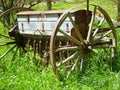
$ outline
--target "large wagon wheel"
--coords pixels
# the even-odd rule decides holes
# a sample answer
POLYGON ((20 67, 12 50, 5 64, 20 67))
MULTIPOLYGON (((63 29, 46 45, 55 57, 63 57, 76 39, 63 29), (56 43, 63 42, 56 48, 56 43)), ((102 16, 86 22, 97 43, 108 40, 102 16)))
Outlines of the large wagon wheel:
MULTIPOLYGON (((63 76, 63 77, 67 76, 68 77, 73 69, 74 71, 76 65, 79 63, 80 71, 81 71, 84 64, 83 63, 85 62, 84 59, 89 53, 93 51, 101 54, 105 54, 102 56, 107 56, 114 57, 116 45, 116 34, 114 26, 110 18, 106 12, 101 7, 93 5, 90 5, 94 7, 93 12, 86 10, 80 10, 76 12, 75 13, 75 19, 73 18, 70 10, 67 11, 63 13, 57 22, 57 23, 51 36, 50 45, 50 57, 53 70, 55 74, 59 77, 63 76), (61 28, 65 21, 67 20, 69 19, 73 27, 72 29, 71 27, 71 35, 61 28), (69 45, 65 45, 60 43, 60 45, 57 45, 58 39, 60 34, 61 34, 61 38, 64 38, 64 41, 70 42, 69 45), (96 13, 99 12, 102 17, 101 21, 99 21, 96 17, 96 13), (70 52, 69 53, 69 54, 66 53, 70 52), (61 44, 61 48, 60 46, 61 44)), ((63 40, 59 41, 62 42, 62 41, 63 40)))
MULTIPOLYGON (((15 8, 11 8, 7 10, 0 14, 0 21, 4 26, 5 29, 4 30, 7 30, 3 32, 7 32, 4 34, 0 33, 0 40, 1 38, 0 43, 0 51, 1 49, 0 53, 1 51, 0 55, 0 59, 1 59, 5 56, 11 51, 15 48, 17 49, 14 51, 13 59, 20 45, 23 45, 21 44, 20 44, 18 40, 20 40, 18 34, 16 37, 13 31, 16 30, 18 30, 17 23, 17 18, 16 13, 20 11, 32 10, 33 9, 22 7, 13 7, 15 8)), ((2 33, 3 30, 1 30, 2 33)))

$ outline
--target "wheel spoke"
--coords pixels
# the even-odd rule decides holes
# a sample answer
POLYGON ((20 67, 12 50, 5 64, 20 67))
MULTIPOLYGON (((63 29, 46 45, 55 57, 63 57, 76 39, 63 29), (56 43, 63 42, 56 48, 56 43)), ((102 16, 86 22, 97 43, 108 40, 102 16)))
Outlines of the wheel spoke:
POLYGON ((1 34, 0 35, 1 36, 7 38, 14 40, 14 38, 1 34))
POLYGON ((91 20, 88 32, 87 38, 86 38, 89 43, 91 35, 92 31, 92 28, 95 17, 96 9, 97 7, 95 5, 94 10, 95 11, 93 11, 91 20))
POLYGON ((113 47, 111 47, 111 57, 114 57, 115 55, 115 48, 113 47))
POLYGON ((69 12, 68 16, 74 28, 77 35, 82 42, 84 42, 84 40, 82 36, 75 23, 70 14, 69 12))
POLYGON ((83 59, 82 57, 80 64, 80 71, 82 71, 83 67, 83 59))
POLYGON ((5 23, 2 22, 4 22, 1 18, 3 17, 0 17, 0 20, 9 31, 10 27, 5 23))
POLYGON ((19 47, 17 47, 12 58, 12 62, 14 60, 17 53, 19 47))
POLYGON ((92 43, 94 44, 98 43, 101 39, 105 37, 113 31, 111 30, 109 31, 102 36, 101 36, 92 43))
POLYGON ((71 73, 75 68, 80 58, 80 55, 76 60, 72 67, 69 71, 67 75, 67 79, 69 77, 71 73))
POLYGON ((0 60, 1 59, 6 55, 13 49, 17 46, 15 44, 13 47, 8 50, 3 54, 0 56, 0 60))
POLYGON ((103 45, 99 45, 97 46, 93 46, 93 49, 97 49, 104 48, 109 48, 109 45, 107 45, 101 46, 103 45))
POLYGON ((103 37, 107 36, 109 34, 113 31, 111 30, 109 31, 103 35, 103 37))
POLYGON ((76 52, 69 57, 64 60, 55 66, 59 67, 63 64, 67 62, 73 58, 77 55, 78 55, 78 52, 76 52))
POLYGON ((56 52, 65 51, 70 50, 74 50, 72 51, 76 50, 79 50, 81 48, 77 46, 73 46, 71 47, 64 47, 56 49, 56 52))
POLYGON ((3 46, 11 44, 15 44, 17 42, 6 42, 8 43, 0 44, 0 46, 3 46))
POLYGON ((12 22, 14 26, 16 23, 16 22, 15 18, 13 14, 11 14, 11 18, 13 22, 12 22))
POLYGON ((61 30, 59 28, 58 32, 62 33, 64 36, 70 40, 78 45, 81 45, 79 46, 83 45, 81 42, 74 38, 75 37, 70 36, 61 30))
POLYGON ((105 20, 105 18, 103 18, 100 22, 98 26, 95 30, 93 34, 93 36, 94 38, 97 33, 102 24, 105 20))

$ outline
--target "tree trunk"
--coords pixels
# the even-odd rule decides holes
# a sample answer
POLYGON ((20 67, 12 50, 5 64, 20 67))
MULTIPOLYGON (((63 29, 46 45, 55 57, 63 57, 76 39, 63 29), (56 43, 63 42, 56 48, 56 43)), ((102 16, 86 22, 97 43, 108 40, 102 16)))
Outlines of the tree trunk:
POLYGON ((47 10, 51 10, 52 8, 52 2, 50 1, 45 2, 47 3, 47 10))
POLYGON ((117 10, 118 10, 117 20, 120 21, 120 0, 118 0, 117 10))

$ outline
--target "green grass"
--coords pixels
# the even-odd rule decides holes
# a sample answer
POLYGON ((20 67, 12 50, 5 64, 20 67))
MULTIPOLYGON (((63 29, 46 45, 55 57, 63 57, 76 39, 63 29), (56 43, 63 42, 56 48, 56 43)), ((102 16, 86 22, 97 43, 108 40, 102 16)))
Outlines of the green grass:
MULTIPOLYGON (((113 0, 90 0, 90 4, 93 4, 98 5, 107 11, 107 12, 110 16, 111 18, 116 19, 117 15, 117 5, 113 2, 111 1, 113 0)), ((83 5, 87 3, 85 2, 80 2, 72 4, 67 3, 63 2, 58 2, 56 3, 51 4, 53 5, 52 9, 55 10, 59 10, 57 9, 61 10, 65 10, 70 8, 79 4, 79 9, 84 9, 87 7, 83 5)), ((47 10, 47 8, 45 3, 42 3, 38 6, 33 7, 33 9, 38 10, 47 10)))
MULTIPOLYGON (((101 61, 103 60, 101 57, 97 56, 91 57, 89 60, 92 62, 85 68, 88 69, 84 72, 80 73, 76 73, 70 76, 69 79, 68 79, 64 81, 59 81, 52 71, 51 65, 47 66, 49 67, 45 67, 39 66, 41 67, 36 67, 35 60, 32 54, 32 53, 29 54, 31 58, 29 62, 26 54, 24 54, 20 57, 17 57, 14 61, 10 61, 10 59, 6 58, 2 60, 0 60, 0 89, 11 90, 33 90, 88 90, 86 89, 93 90, 119 90, 120 88, 120 74, 119 70, 114 72, 110 71, 110 66, 107 62, 101 61)), ((119 65, 115 68, 119 68, 120 66, 120 62, 118 63, 119 65)), ((119 60, 119 58, 117 59, 116 57, 116 60, 119 60)))
MULTIPOLYGON (((66 3, 66 5, 64 2, 58 2, 60 3, 55 3, 51 4, 53 5, 52 9, 55 10, 59 10, 57 9, 62 10, 67 9, 73 6, 75 4, 70 4, 66 3)), ((47 10, 46 4, 44 3, 42 3, 38 6, 33 7, 33 9, 38 10, 47 10)))
MULTIPOLYGON (((71 75, 69 78, 64 81, 59 81, 52 71, 52 68, 50 64, 48 67, 43 67, 42 65, 39 67, 36 66, 36 62, 34 56, 33 58, 33 53, 28 52, 20 56, 19 55, 19 51, 17 55, 16 54, 16 59, 13 61, 11 61, 12 56, 14 52, 14 50, 4 58, 1 60, 0 61, 0 90, 120 90, 120 66, 120 60, 119 62, 120 54, 120 29, 118 28, 116 32, 117 32, 118 42, 117 52, 117 56, 113 59, 114 64, 113 62, 112 64, 108 61, 105 62, 102 57, 102 56, 95 54, 94 54, 89 58, 87 59, 91 61, 86 67, 86 68, 85 72, 76 72, 76 73, 71 75), (28 56, 30 56, 29 60, 28 57, 28 56), (113 70, 110 69, 112 68, 113 70)), ((72 4, 68 5, 61 3, 56 3, 53 8, 55 9, 59 8, 57 6, 61 7, 58 9, 64 9, 68 8, 72 6, 72 4)), ((5 34, 7 34, 2 25, 0 23, 0 33, 5 34)), ((110 4, 106 0, 104 8, 105 7, 106 9, 110 9, 108 8, 110 4)), ((0 46, 0 53, 4 52, 2 50, 8 49, 10 47, 1 48, 0 46)), ((4 41, 3 40, 2 36, 1 38, 0 36, 0 42, 4 41)), ((114 15, 115 14, 111 13, 113 15, 110 15, 114 17, 114 15)), ((101 4, 99 1, 97 2, 101 4)), ((111 12, 113 10, 112 8, 111 12)), ((94 1, 96 0, 92 0, 94 1)))

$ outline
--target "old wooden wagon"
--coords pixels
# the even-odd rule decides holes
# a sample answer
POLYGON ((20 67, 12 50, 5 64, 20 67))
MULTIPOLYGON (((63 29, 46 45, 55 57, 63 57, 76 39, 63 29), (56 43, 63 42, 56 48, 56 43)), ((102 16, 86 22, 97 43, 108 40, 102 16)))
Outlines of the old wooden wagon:
MULTIPOLYGON (((69 76, 70 72, 74 70, 78 63, 81 71, 82 69, 84 61, 85 63, 84 58, 91 52, 101 53, 104 56, 114 57, 115 53, 116 45, 116 34, 114 26, 109 16, 105 10, 100 7, 95 5, 91 5, 87 4, 87 8, 85 9, 76 9, 72 8, 68 10, 61 10, 41 11, 24 11, 17 13, 17 19, 17 24, 14 24, 13 22, 16 22, 16 20, 12 20, 12 24, 10 27, 4 23, 4 24, 9 30, 9 37, 1 34, 0 35, 7 38, 10 38, 14 41, 10 41, 3 44, 0 44, 1 47, 5 45, 9 45, 14 44, 11 48, 1 55, 0 58, 2 58, 11 51, 11 49, 15 48, 16 46, 18 47, 22 47, 24 48, 27 44, 28 48, 32 45, 34 52, 34 56, 36 56, 37 51, 39 56, 44 58, 48 61, 50 56, 50 59, 51 63, 54 73, 58 76, 59 76, 64 73, 67 76, 69 76), (98 16, 102 19, 101 20, 97 20, 98 16), (89 7, 92 7, 92 10, 89 9, 89 7)), ((2 18, 3 18, 8 14, 12 13, 17 10, 18 10, 18 8, 14 9, 12 8, 5 12, 0 15, 2 22, 2 18)), ((28 9, 23 9, 26 10, 28 9)))

